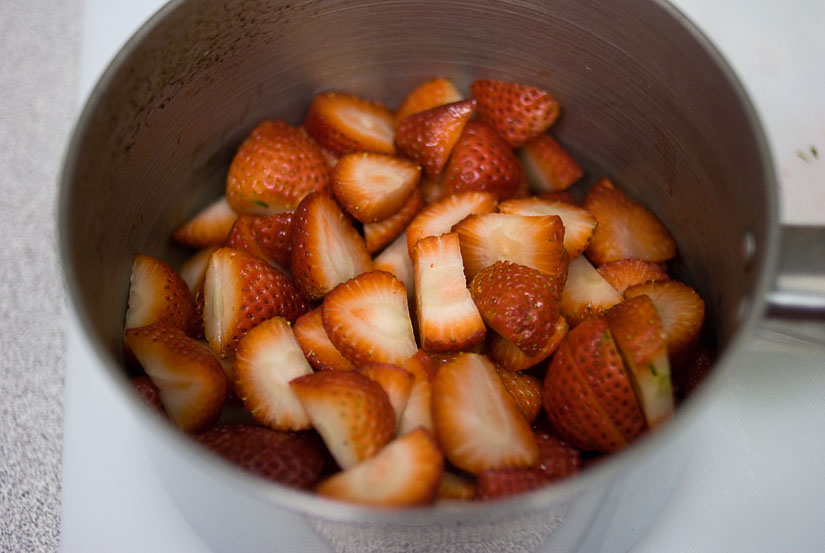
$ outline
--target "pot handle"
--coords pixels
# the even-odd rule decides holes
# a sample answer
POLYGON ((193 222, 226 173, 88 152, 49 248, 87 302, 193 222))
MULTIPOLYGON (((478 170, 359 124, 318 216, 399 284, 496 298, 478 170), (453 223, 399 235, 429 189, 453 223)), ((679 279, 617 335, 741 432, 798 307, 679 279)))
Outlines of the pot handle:
POLYGON ((781 234, 777 274, 773 289, 767 296, 766 318, 761 325, 760 335, 775 341, 792 342, 800 341, 825 345, 825 226, 794 226, 790 225, 781 227, 781 234))

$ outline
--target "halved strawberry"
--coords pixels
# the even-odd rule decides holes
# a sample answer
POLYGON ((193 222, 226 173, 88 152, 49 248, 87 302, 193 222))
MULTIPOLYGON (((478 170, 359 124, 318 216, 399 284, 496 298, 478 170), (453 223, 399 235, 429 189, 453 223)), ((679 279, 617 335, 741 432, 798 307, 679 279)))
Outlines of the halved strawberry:
POLYGON ((492 127, 480 120, 471 120, 466 124, 462 133, 455 145, 444 172, 443 182, 445 195, 471 190, 492 192, 499 199, 507 199, 515 196, 522 182, 522 170, 520 162, 514 152, 492 127))
POLYGON ((230 206, 225 196, 222 197, 205 207, 174 232, 172 238, 177 242, 183 245, 199 249, 222 245, 238 215, 230 206))
POLYGON ((616 188, 606 179, 602 179, 589 189, 581 205, 594 216, 598 222, 598 226, 586 254, 592 263, 596 265, 623 258, 638 258, 657 263, 666 261, 676 256, 676 244, 669 232, 656 215, 640 204, 632 200, 616 188))
POLYGON ((188 286, 191 293, 195 296, 198 291, 202 289, 207 267, 212 254, 219 248, 216 246, 212 246, 200 250, 187 258, 181 266, 179 273, 188 286))
POLYGON ((163 416, 166 416, 160 396, 160 391, 148 376, 142 375, 130 379, 131 384, 143 402, 163 416))
POLYGON ((401 121, 396 132, 396 141, 399 151, 422 165, 427 176, 431 178, 441 173, 475 109, 475 100, 470 99, 438 106, 410 115, 401 121))
POLYGON ((452 464, 461 469, 476 474, 489 468, 534 466, 538 461, 537 444, 528 424, 496 372, 495 366, 484 356, 470 353, 461 353, 439 368, 432 385, 432 410, 436 436, 446 456, 452 464))
POLYGON ((316 490, 319 495, 358 504, 395 507, 427 504, 433 502, 443 470, 443 456, 429 432, 423 429, 418 429, 396 439, 374 456, 342 472, 335 474, 319 484, 316 490))
POLYGON ((575 326, 584 320, 599 316, 611 307, 622 301, 622 297, 597 271, 590 263, 585 256, 579 256, 569 263, 567 278, 562 293, 560 306, 561 312, 571 326, 575 326))
POLYGON ((377 256, 375 258, 373 264, 374 270, 378 270, 390 273, 404 284, 408 298, 414 297, 414 268, 409 253, 406 233, 402 232, 398 237, 377 256))
POLYGON ((491 338, 488 342, 487 353, 491 360, 503 368, 510 371, 519 371, 535 366, 551 356, 557 349, 559 345, 569 330, 569 326, 564 317, 558 316, 553 331, 545 345, 534 355, 528 356, 519 348, 495 332, 491 332, 491 338))
POLYGON ((595 217, 581 207, 561 201, 553 201, 537 197, 530 197, 507 200, 499 204, 499 212, 513 214, 529 216, 537 216, 556 215, 560 217, 564 228, 564 234, 563 243, 570 259, 577 257, 588 247, 596 230, 597 224, 595 217))
POLYGON ((399 420, 406 406, 414 381, 413 375, 409 372, 396 365, 385 363, 369 363, 358 367, 357 372, 366 376, 380 385, 387 394, 396 416, 396 420, 399 420))
POLYGON ((374 254, 389 244, 405 231, 407 226, 421 210, 424 205, 423 197, 420 190, 416 188, 399 211, 384 220, 364 224, 363 227, 365 244, 369 253, 374 254))
POLYGON ((311 489, 320 479, 325 462, 324 452, 319 449, 315 442, 300 434, 276 430, 248 424, 225 424, 208 430, 195 437, 199 443, 238 467, 262 477, 287 486, 302 489, 311 489))
POLYGON ((430 236, 417 241, 413 262, 415 279, 416 309, 421 348, 430 351, 458 351, 465 350, 482 342, 485 334, 485 325, 467 287, 458 236, 455 232, 438 236, 430 236))
POLYGON ((261 260, 245 252, 228 248, 221 248, 211 256, 204 283, 204 329, 209 346, 222 358, 232 360, 239 340, 251 329, 270 317, 281 316, 291 322, 307 311, 309 307, 290 280, 279 271, 261 260))
POLYGON ((294 214, 291 210, 286 212, 268 215, 241 214, 235 222, 225 242, 225 246, 248 252, 278 267, 289 267, 292 248, 292 240, 294 214))
POLYGON ((566 190, 583 176, 583 171, 581 167, 550 134, 542 133, 523 144, 518 153, 530 184, 531 191, 537 193, 566 190))
POLYGON ((611 261, 600 265, 596 271, 622 295, 628 287, 650 281, 668 281, 669 277, 662 267, 655 263, 635 258, 627 258, 611 261))
POLYGON ((128 304, 125 321, 125 329, 135 328, 157 323, 167 326, 177 328, 190 333, 197 321, 195 301, 187 284, 176 270, 160 259, 144 254, 138 254, 134 259, 131 270, 128 304))
POLYGON ((293 332, 306 358, 316 370, 354 370, 355 366, 340 353, 331 342, 323 326, 322 308, 318 307, 306 313, 298 318, 293 325, 293 332))
POLYGON ((478 102, 479 117, 491 125, 506 141, 510 147, 515 148, 546 130, 554 123, 560 112, 559 104, 548 92, 525 84, 482 79, 471 82, 470 93, 478 102))
POLYGON ((403 158, 370 152, 359 152, 342 156, 332 173, 332 189, 341 206, 354 218, 364 223, 373 223, 390 217, 402 208, 419 182, 421 174, 421 168, 417 163, 403 158))
POLYGON ((410 115, 430 109, 440 105, 452 103, 460 101, 462 97, 458 90, 450 80, 443 78, 434 78, 415 87, 407 96, 395 112, 395 126, 397 128, 401 121, 410 115))
POLYGON ((380 385, 367 377, 354 371, 321 371, 294 379, 290 385, 306 412, 313 426, 321 436, 328 449, 340 467, 346 469, 372 456, 391 440, 396 430, 395 414, 387 395, 380 385))
POLYGON ((394 134, 394 122, 392 112, 380 103, 341 92, 326 92, 317 95, 313 98, 304 122, 304 126, 311 137, 319 144, 338 156, 361 151, 367 151, 395 155, 394 134))
POLYGON ((186 432, 195 432, 203 429, 217 420, 227 396, 228 386, 227 378, 219 361, 206 345, 187 336, 179 329, 157 324, 125 330, 124 342, 135 356, 159 392, 164 409, 172 422, 186 432))
POLYGON ((431 383, 436 373, 435 364, 431 357, 422 351, 418 352, 400 364, 402 368, 413 375, 413 382, 406 406, 398 422, 398 435, 402 435, 418 427, 422 427, 433 432, 433 426, 431 404, 431 383))
POLYGON ((307 138, 301 130, 282 121, 263 121, 251 133, 240 146, 230 166, 227 177, 226 195, 230 206, 238 213, 270 214, 294 209, 308 193, 327 189, 329 182, 330 171, 317 144, 307 138))
POLYGON ((526 373, 515 371, 504 370, 499 368, 497 372, 505 387, 513 397, 519 410, 527 421, 531 423, 536 420, 542 408, 542 383, 535 377, 526 373))
POLYGON ((475 499, 475 482, 469 478, 452 472, 444 471, 440 479, 436 496, 440 500, 446 500, 469 501, 475 499))
POLYGON ((373 271, 362 274, 339 285, 325 297, 322 307, 323 324, 331 341, 344 356, 356 365, 374 362, 399 364, 414 354, 418 349, 415 340, 408 307, 406 290, 403 284, 391 274, 381 271, 373 271))
POLYGON ((470 191, 449 196, 424 208, 411 222, 406 231, 409 255, 412 260, 415 245, 419 240, 428 236, 437 236, 451 231, 455 225, 470 215, 489 213, 494 210, 497 204, 497 199, 494 194, 487 192, 470 191))
POLYGON ((304 430, 310 428, 309 418, 288 383, 293 379, 313 372, 303 353, 288 322, 280 317, 273 317, 253 328, 239 341, 233 366, 235 391, 255 420, 274 429, 287 430, 304 430))
POLYGON ((324 192, 307 195, 295 211, 292 244, 292 253, 290 267, 296 286, 307 297, 314 300, 320 299, 339 284, 349 279, 372 269, 372 261, 363 239, 333 198, 324 192))

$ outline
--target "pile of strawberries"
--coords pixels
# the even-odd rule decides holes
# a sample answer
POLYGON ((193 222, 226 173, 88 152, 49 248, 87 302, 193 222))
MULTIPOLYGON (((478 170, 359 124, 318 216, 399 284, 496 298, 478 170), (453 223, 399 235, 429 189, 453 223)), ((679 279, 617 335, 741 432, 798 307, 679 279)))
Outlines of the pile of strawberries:
POLYGON ((666 263, 677 255, 675 241, 655 215, 603 178, 587 188, 580 204, 568 189, 584 176, 581 167, 548 132, 561 110, 549 93, 527 85, 489 80, 473 81, 465 99, 447 79, 434 79, 415 88, 395 112, 376 102, 336 91, 316 95, 300 128, 280 121, 262 121, 240 146, 228 172, 226 194, 174 232, 173 240, 198 251, 177 271, 157 258, 140 254, 133 263, 124 342, 126 359, 144 373, 133 380, 136 389, 173 423, 218 454, 266 478, 332 498, 364 504, 394 506, 430 503, 438 499, 489 499, 535 488, 572 474, 599 455, 617 451, 672 416, 675 401, 708 370, 710 356, 699 344, 705 305, 694 289, 667 276, 666 263))

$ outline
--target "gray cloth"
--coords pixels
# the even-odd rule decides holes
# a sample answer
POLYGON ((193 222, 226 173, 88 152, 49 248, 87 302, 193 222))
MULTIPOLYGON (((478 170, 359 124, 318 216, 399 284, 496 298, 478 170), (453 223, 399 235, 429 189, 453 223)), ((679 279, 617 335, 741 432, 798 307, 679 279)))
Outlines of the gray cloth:
POLYGON ((80 0, 0 0, 0 127, 0 331, 0 552, 56 551, 59 537, 63 402, 65 299, 56 246, 56 205, 58 173, 68 134, 76 114, 81 15, 80 0))

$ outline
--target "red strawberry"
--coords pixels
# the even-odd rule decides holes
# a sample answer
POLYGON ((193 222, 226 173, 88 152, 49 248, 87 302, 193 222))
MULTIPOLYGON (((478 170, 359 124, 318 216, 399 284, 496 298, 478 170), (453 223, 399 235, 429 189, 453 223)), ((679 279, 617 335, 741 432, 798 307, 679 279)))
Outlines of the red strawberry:
POLYGON ((443 457, 429 431, 419 428, 393 441, 374 456, 349 469, 334 475, 321 483, 316 490, 319 495, 359 504, 391 507, 419 505, 431 503, 435 497, 443 469, 443 457))
POLYGON ((569 330, 569 326, 564 317, 559 316, 556 321, 553 332, 545 344, 536 355, 527 356, 523 351, 497 333, 491 332, 492 337, 488 344, 487 353, 491 360, 503 368, 510 371, 517 371, 527 369, 536 365, 548 358, 554 353, 569 330))
POLYGON ((465 100, 442 105, 408 116, 401 121, 396 132, 396 143, 401 153, 421 164, 427 176, 432 178, 441 173, 462 133, 475 110, 475 100, 465 100))
POLYGON ((506 141, 510 147, 515 148, 546 130, 554 123, 559 114, 560 108, 555 99, 545 91, 525 84, 488 80, 477 80, 470 84, 470 93, 478 102, 478 112, 481 119, 491 125, 506 141))
POLYGON ((391 440, 396 430, 396 421, 392 405, 381 386, 367 377, 354 371, 321 371, 294 379, 290 385, 328 449, 340 467, 347 469, 372 456, 391 440))
POLYGON ((608 262, 599 266, 597 272, 621 294, 625 292, 628 287, 650 281, 665 281, 669 280, 669 276, 658 264, 635 258, 626 258, 608 262))
POLYGON ((476 486, 476 499, 483 501, 487 501, 536 489, 549 484, 549 479, 536 469, 528 468, 504 467, 484 470, 478 474, 476 486))
POLYGON ((414 269, 407 245, 407 240, 406 233, 402 233, 374 259, 374 270, 378 270, 390 273, 404 284, 408 298, 414 297, 414 269))
POLYGON ((355 366, 340 353, 331 342, 323 326, 321 306, 304 314, 297 319, 293 327, 294 334, 306 358, 316 370, 354 370, 355 366))
POLYGON ((372 269, 372 260, 360 235, 332 197, 323 192, 307 195, 295 211, 292 244, 291 271, 296 285, 306 297, 315 300, 320 299, 339 284, 362 273, 372 269))
POLYGON ((173 233, 173 239, 183 245, 200 249, 223 244, 238 214, 231 208, 225 196, 222 197, 201 210, 173 233))
POLYGON ((317 145, 306 137, 301 130, 282 121, 264 121, 257 126, 241 145, 231 163, 227 178, 226 194, 229 204, 236 212, 245 213, 270 214, 294 209, 307 193, 323 190, 328 187, 330 171, 317 145))
POLYGON ((415 247, 414 264, 416 307, 421 348, 425 350, 442 351, 458 351, 465 350, 482 342, 485 334, 485 325, 466 285, 458 235, 453 232, 438 236, 430 236, 418 241, 415 247))
POLYGON ((294 216, 292 211, 263 216, 249 214, 243 214, 238 217, 233 226, 226 241, 225 246, 248 252, 276 266, 283 267, 288 267, 290 262, 292 246, 291 242, 294 216))
POLYGON ((545 192, 537 195, 537 197, 542 199, 547 200, 554 202, 561 202, 572 205, 578 205, 578 202, 575 196, 568 190, 564 190, 562 191, 545 192))
POLYGON ((380 385, 387 394, 396 416, 396 420, 399 420, 406 406, 414 381, 413 375, 409 372, 396 365, 385 363, 369 363, 358 367, 357 372, 366 376, 380 385))
POLYGON ((367 151, 395 155, 393 116, 389 109, 377 102, 338 92, 325 92, 315 96, 310 106, 303 125, 311 137, 319 144, 339 156, 360 151, 367 151))
POLYGON ((418 427, 422 427, 432 432, 433 426, 431 404, 431 383, 436 373, 435 364, 429 355, 422 351, 416 353, 399 365, 413 376, 413 382, 406 406, 398 422, 398 435, 402 435, 418 427))
POLYGON ((441 477, 436 495, 438 500, 447 500, 468 501, 475 499, 475 483, 469 478, 450 472, 444 471, 441 477))
POLYGON ((469 353, 461 353, 438 369, 432 387, 432 410, 436 436, 445 454, 452 464, 461 469, 476 474, 489 468, 534 466, 538 460, 538 451, 534 436, 512 397, 497 374, 494 366, 485 356, 469 353))
POLYGON ((312 373, 312 369, 306 359, 294 335, 289 323, 281 317, 273 317, 252 328, 239 342, 233 368, 235 383, 235 391, 255 420, 274 429, 287 430, 304 430, 310 428, 309 418, 288 383, 295 378, 312 373))
POLYGON ((404 285, 391 274, 381 271, 372 271, 358 276, 339 285, 325 297, 322 308, 323 325, 331 341, 344 356, 356 365, 374 362, 399 364, 418 351, 413 332, 404 285))
POLYGON ((144 403, 165 417, 165 413, 160 396, 160 391, 148 376, 143 375, 131 378, 130 382, 133 387, 144 403))
POLYGON ((640 204, 630 199, 617 189, 606 179, 602 179, 590 188, 581 205, 594 216, 598 222, 598 226, 585 255, 596 265, 623 258, 638 258, 657 263, 666 261, 676 256, 676 243, 666 228, 656 216, 640 204))
POLYGON ((562 293, 560 308, 562 314, 572 327, 584 320, 599 316, 611 307, 622 301, 622 297, 597 271, 584 256, 579 256, 569 263, 567 278, 562 293))
POLYGON ((685 367, 675 374, 674 383, 679 398, 682 402, 699 387, 710 372, 712 365, 713 358, 710 352, 707 348, 701 347, 692 358, 685 367))
POLYGON ((264 427, 244 424, 226 424, 208 430, 198 435, 196 439, 199 443, 230 462, 245 470, 262 477, 287 486, 302 489, 311 489, 320 479, 325 462, 324 454, 313 441, 300 434, 269 429, 264 427))
POLYGON ((437 236, 451 231, 455 225, 470 215, 489 213, 495 209, 497 200, 493 193, 470 191, 447 197, 426 207, 412 220, 406 231, 409 255, 412 260, 415 245, 419 240, 428 236, 437 236))
POLYGON ((179 273, 166 263, 150 255, 140 254, 134 258, 131 271, 128 305, 125 321, 125 329, 135 328, 157 323, 167 326, 177 328, 190 333, 197 324, 197 319, 195 301, 188 286, 179 273))
POLYGON ((229 248, 223 248, 216 251, 211 257, 204 284, 204 326, 206 338, 213 350, 223 359, 233 359, 239 340, 251 329, 265 320, 277 316, 293 321, 308 310, 308 306, 290 280, 279 271, 250 254, 229 248))
POLYGON ((467 123, 462 134, 454 146, 452 154, 444 172, 444 194, 448 195, 468 190, 487 191, 495 194, 500 199, 507 199, 515 196, 522 182, 522 169, 519 160, 504 140, 488 125, 482 121, 472 120, 467 123))
POLYGON ((419 85, 413 89, 400 105, 395 114, 395 124, 396 129, 403 119, 413 114, 428 110, 437 106, 457 102, 462 99, 461 95, 452 82, 444 78, 436 78, 419 85))
POLYGON ((407 226, 421 210, 424 204, 420 190, 416 188, 399 211, 384 220, 364 224, 363 228, 366 247, 368 252, 372 254, 379 251, 404 232, 407 226))
POLYGON ((579 451, 569 445, 555 436, 545 432, 536 432, 535 435, 539 450, 539 463, 536 469, 544 473, 549 479, 554 480, 572 475, 578 472, 582 464, 579 451))
POLYGON ((171 421, 184 431, 195 432, 203 429, 217 420, 227 396, 228 382, 221 364, 206 345, 187 336, 178 329, 157 324, 138 328, 127 329, 124 338, 125 343, 138 360, 152 382, 159 390, 161 402, 171 421))
POLYGON ((566 190, 583 176, 583 171, 579 164, 572 158, 552 136, 546 133, 542 133, 527 142, 519 149, 519 156, 530 183, 531 190, 537 193, 566 190))
POLYGON ((537 378, 529 374, 516 371, 512 371, 501 369, 497 369, 498 374, 508 392, 512 395, 518 408, 529 424, 536 420, 542 408, 542 384, 537 378))
POLYGON ((560 217, 564 228, 564 234, 563 243, 570 259, 577 257, 587 248, 591 241, 597 226, 595 217, 581 207, 562 201, 554 201, 537 197, 530 197, 504 201, 499 204, 499 212, 504 213, 531 216, 537 216, 556 215, 560 217))

